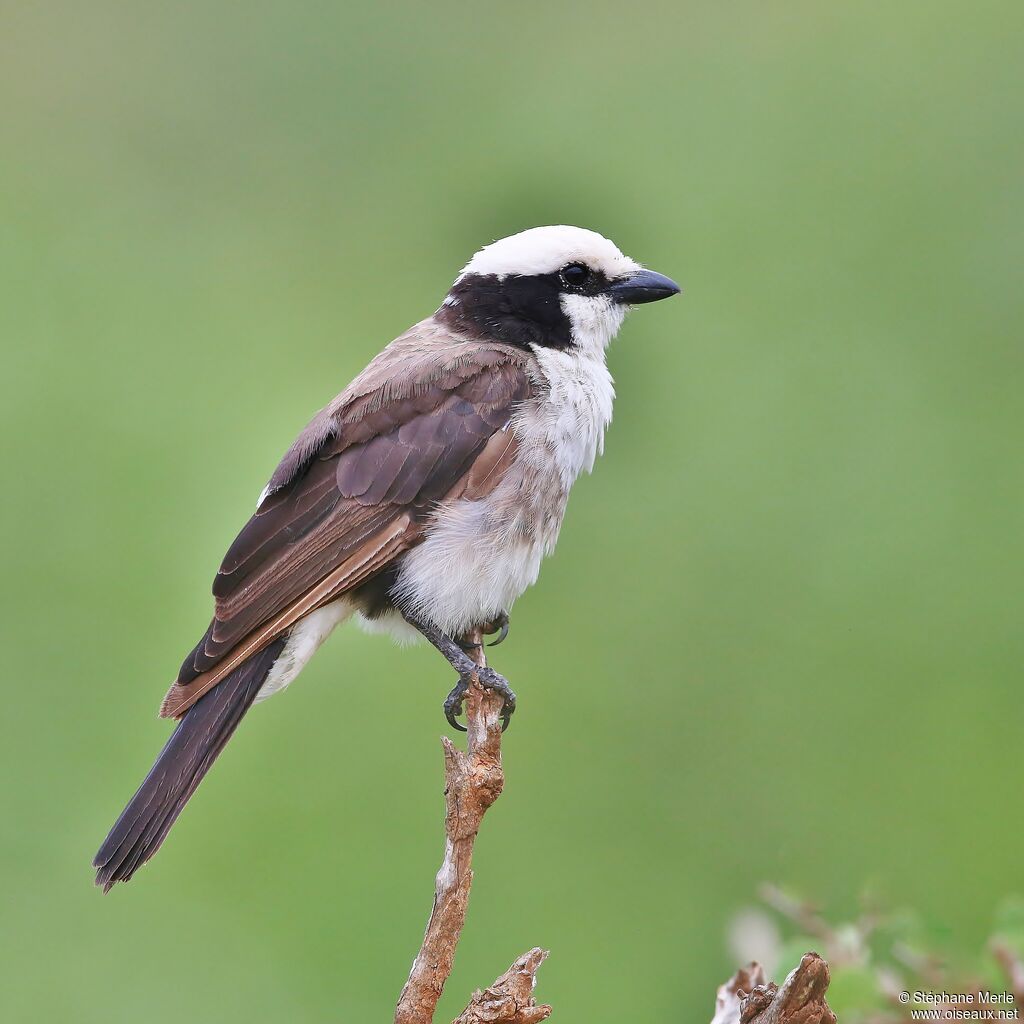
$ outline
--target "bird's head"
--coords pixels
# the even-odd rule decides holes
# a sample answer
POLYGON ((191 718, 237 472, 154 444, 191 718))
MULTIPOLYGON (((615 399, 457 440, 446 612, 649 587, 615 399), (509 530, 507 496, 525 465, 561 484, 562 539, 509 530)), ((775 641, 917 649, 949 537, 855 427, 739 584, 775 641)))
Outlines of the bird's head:
POLYGON ((525 347, 536 346, 601 354, 614 336, 631 306, 666 298, 681 291, 672 279, 645 269, 621 252, 610 240, 591 230, 562 225, 533 228, 497 241, 479 250, 460 273, 437 316, 464 332, 525 347))

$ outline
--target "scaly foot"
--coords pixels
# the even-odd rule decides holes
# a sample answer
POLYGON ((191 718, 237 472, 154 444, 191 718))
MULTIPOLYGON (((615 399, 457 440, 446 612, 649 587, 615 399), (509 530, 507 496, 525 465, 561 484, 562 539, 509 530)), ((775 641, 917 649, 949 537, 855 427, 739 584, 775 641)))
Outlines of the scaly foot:
MULTIPOLYGON (((516 696, 506 679, 489 667, 479 668, 466 653, 460 644, 434 625, 420 619, 404 609, 402 613, 408 622, 420 631, 429 642, 438 649, 459 675, 459 682, 452 690, 444 702, 445 717, 452 727, 461 731, 467 730, 455 720, 461 712, 471 678, 476 672, 483 687, 503 695, 502 720, 502 731, 506 730, 516 707, 516 696)), ((486 632, 501 631, 499 643, 507 632, 508 616, 503 612, 495 621, 494 628, 486 632)))
MULTIPOLYGON (((501 712, 503 732, 507 729, 512 715, 516 709, 517 697, 506 679, 489 667, 477 669, 480 685, 499 694, 504 698, 501 712)), ((457 716, 462 713, 464 701, 474 672, 460 674, 459 681, 449 694, 444 703, 445 716, 450 725, 459 731, 467 731, 457 720, 457 716)))

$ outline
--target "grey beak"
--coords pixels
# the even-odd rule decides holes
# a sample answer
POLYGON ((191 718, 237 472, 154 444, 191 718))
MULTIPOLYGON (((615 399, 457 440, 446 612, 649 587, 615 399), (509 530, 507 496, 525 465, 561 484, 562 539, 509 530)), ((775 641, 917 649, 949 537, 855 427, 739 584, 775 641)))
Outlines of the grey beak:
POLYGON ((633 305, 657 301, 679 293, 681 289, 676 283, 666 276, 644 269, 612 284, 607 291, 615 303, 633 305))

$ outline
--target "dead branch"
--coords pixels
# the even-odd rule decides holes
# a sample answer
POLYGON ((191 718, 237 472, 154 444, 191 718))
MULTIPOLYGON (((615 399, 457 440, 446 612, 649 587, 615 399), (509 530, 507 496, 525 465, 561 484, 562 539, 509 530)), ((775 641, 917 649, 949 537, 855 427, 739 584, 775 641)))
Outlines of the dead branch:
POLYGON ((829 981, 828 964, 815 952, 808 952, 780 986, 772 982, 766 982, 764 972, 759 964, 753 963, 742 969, 718 990, 715 1016, 711 1024, 836 1024, 836 1017, 828 1006, 825 996, 829 981))
POLYGON ((740 969, 725 983, 718 988, 716 999, 716 1011, 711 1024, 738 1024, 742 1008, 742 999, 756 987, 767 984, 767 977, 761 964, 752 961, 745 967, 740 969))
MULTIPOLYGON (((501 758, 501 696, 482 688, 475 677, 466 698, 467 753, 459 752, 447 737, 443 738, 446 806, 444 858, 436 876, 433 906, 420 949, 414 961, 395 1012, 395 1024, 432 1024, 438 1001, 449 976, 465 919, 473 873, 471 868, 474 845, 484 814, 500 795, 504 782, 501 758)), ((531 996, 536 972, 548 953, 535 948, 518 959, 490 988, 477 993, 458 1020, 460 1024, 533 1024, 548 1017, 551 1007, 536 1007, 531 996)), ((481 631, 477 630, 469 639, 481 646, 470 651, 479 668, 485 665, 481 631)))
POLYGON ((550 1005, 537 1005, 533 999, 533 991, 536 981, 536 972, 548 955, 548 951, 536 947, 522 956, 486 990, 475 992, 469 1004, 452 1024, 535 1024, 548 1018, 551 1012, 550 1005))

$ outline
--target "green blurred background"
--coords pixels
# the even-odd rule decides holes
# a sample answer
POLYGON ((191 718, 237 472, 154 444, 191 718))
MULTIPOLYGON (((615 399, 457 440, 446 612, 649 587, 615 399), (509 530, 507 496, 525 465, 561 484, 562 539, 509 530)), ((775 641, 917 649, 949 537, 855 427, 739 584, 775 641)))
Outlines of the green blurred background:
POLYGON ((209 619, 211 575, 278 457, 304 422, 389 339, 436 307, 459 266, 481 243, 528 226, 559 221, 593 227, 685 286, 683 298, 634 313, 609 356, 620 394, 604 460, 576 489, 557 555, 515 610, 511 638, 493 657, 519 690, 522 707, 505 745, 508 785, 479 842, 471 913, 439 1022, 534 943, 553 949, 537 990, 564 1020, 700 1021, 710 1018, 714 986, 733 969, 726 924, 764 878, 796 883, 842 915, 869 882, 968 946, 983 943, 996 903, 1023 885, 1021 643, 1024 11, 1019 3, 381 4, 5 3, 0 24, 0 325, 4 347, 4 672, 0 1017, 5 1021, 387 1021, 424 927, 441 846, 441 701, 453 681, 437 655, 342 630, 288 694, 254 710, 153 864, 106 899, 91 887, 90 857, 169 731, 154 715, 165 686, 209 619))

